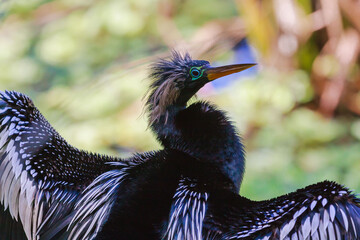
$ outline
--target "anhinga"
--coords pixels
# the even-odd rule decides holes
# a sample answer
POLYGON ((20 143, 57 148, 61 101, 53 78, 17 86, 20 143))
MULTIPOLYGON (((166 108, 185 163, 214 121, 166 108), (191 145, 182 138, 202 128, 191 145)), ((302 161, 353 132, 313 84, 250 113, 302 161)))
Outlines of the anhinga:
POLYGON ((247 69, 254 64, 241 64, 212 68, 207 61, 192 60, 189 55, 182 56, 175 52, 172 59, 168 61, 163 60, 153 65, 153 71, 151 76, 154 80, 151 93, 147 103, 151 127, 164 147, 184 152, 215 170, 222 182, 215 180, 213 176, 207 176, 199 180, 202 171, 207 169, 195 169, 195 176, 182 175, 174 199, 169 217, 167 236, 171 239, 199 239, 203 238, 218 239, 360 239, 360 200, 353 195, 345 188, 333 182, 327 181, 321 182, 271 200, 255 202, 238 195, 244 169, 244 156, 243 147, 235 129, 222 111, 206 102, 197 102, 187 107, 187 101, 202 87, 207 83, 220 77, 247 69), (203 219, 202 223, 197 226, 193 224, 185 224, 194 220, 203 219), (187 211, 192 213, 184 216, 183 211, 187 211), (199 216, 193 215, 194 207, 199 216), (199 226, 204 226, 198 235, 199 226), (203 206, 200 211, 195 206, 203 206))
POLYGON ((175 52, 171 61, 162 60, 154 65, 151 76, 154 80, 147 102, 150 125, 163 146, 163 150, 135 155, 129 159, 119 159, 83 152, 71 146, 55 131, 34 106, 31 100, 23 94, 12 92, 2 93, 0 104, 0 199, 5 211, 0 216, 0 239, 35 239, 110 239, 358 239, 360 234, 360 212, 359 201, 345 188, 335 183, 325 181, 272 200, 255 202, 238 195, 244 168, 244 156, 243 147, 236 131, 223 112, 206 102, 197 102, 187 107, 188 100, 206 83, 222 76, 243 70, 252 65, 245 64, 212 68, 207 61, 192 60, 188 55, 182 56, 175 52))

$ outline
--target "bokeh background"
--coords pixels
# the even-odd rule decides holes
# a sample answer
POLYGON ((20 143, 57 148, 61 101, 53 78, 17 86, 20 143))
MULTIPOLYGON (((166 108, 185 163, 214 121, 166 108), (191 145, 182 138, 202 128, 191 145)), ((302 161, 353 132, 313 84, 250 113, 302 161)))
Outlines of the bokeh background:
POLYGON ((360 68, 359 63, 360 41, 360 0, 269 0, 265 1, 247 0, 140 0, 0 0, 0 89, 17 90, 29 95, 41 111, 52 124, 69 142, 77 147, 106 154, 128 155, 133 151, 146 151, 160 148, 148 127, 142 110, 144 103, 142 97, 146 92, 148 84, 147 77, 149 64, 160 57, 167 57, 171 48, 190 52, 193 57, 210 60, 214 65, 235 63, 258 62, 257 67, 206 86, 201 91, 197 97, 214 102, 221 108, 226 110, 243 136, 247 151, 246 173, 240 193, 253 199, 264 199, 286 193, 315 182, 327 179, 337 181, 360 193, 360 68))

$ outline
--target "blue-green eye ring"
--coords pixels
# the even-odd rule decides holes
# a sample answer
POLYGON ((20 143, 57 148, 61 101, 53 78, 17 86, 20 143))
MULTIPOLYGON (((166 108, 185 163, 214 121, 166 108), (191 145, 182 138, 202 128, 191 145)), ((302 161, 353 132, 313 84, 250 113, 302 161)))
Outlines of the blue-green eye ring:
POLYGON ((201 67, 192 67, 190 70, 190 74, 192 78, 192 80, 195 80, 200 78, 201 77, 202 77, 204 71, 205 70, 201 69, 201 67))

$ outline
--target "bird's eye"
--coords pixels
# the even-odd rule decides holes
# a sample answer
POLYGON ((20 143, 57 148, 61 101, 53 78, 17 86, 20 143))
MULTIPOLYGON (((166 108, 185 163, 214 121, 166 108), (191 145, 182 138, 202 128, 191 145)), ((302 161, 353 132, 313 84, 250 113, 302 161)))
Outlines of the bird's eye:
POLYGON ((193 77, 198 77, 200 75, 200 71, 196 69, 193 69, 192 72, 191 71, 193 77))
POLYGON ((192 80, 195 80, 201 77, 203 72, 197 68, 194 67, 190 69, 190 74, 192 78, 192 80))

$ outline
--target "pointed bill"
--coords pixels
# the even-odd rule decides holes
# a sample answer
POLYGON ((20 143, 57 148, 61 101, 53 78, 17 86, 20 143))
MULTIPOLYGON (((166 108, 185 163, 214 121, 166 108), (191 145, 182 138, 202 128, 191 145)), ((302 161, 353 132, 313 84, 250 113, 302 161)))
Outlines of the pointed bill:
POLYGON ((221 77, 235 73, 245 70, 257 64, 235 64, 233 65, 229 65, 217 67, 211 67, 206 70, 207 76, 210 82, 221 77))

